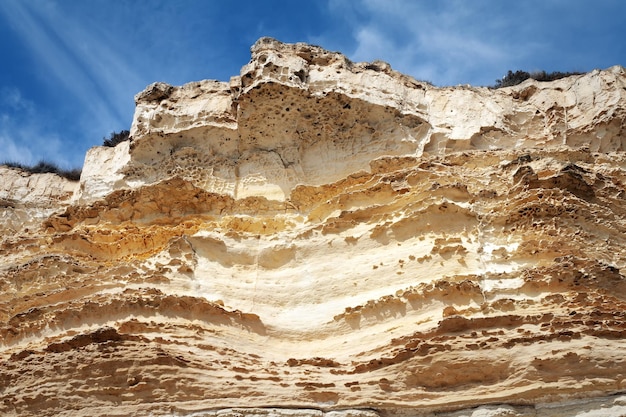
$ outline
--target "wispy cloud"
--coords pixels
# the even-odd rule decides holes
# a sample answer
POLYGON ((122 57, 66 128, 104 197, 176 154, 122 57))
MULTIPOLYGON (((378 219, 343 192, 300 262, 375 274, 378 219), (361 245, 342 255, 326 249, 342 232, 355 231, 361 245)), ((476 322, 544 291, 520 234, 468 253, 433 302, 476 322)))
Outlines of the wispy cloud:
POLYGON ((430 1, 398 0, 328 0, 328 9, 335 15, 341 17, 346 25, 351 28, 353 43, 344 49, 351 58, 358 60, 384 59, 399 70, 443 85, 466 83, 481 85, 490 84, 508 69, 589 70, 601 65, 624 64, 624 50, 621 40, 624 34, 623 16, 626 11, 626 3, 610 0, 597 3, 531 0, 520 2, 505 2, 497 0, 452 0, 430 1), (603 51, 604 57, 597 51, 603 51))
POLYGON ((329 7, 336 12, 342 13, 352 27, 355 46, 350 55, 355 60, 383 59, 388 61, 396 68, 420 78, 430 80, 439 84, 452 84, 470 81, 467 76, 477 70, 509 59, 513 52, 494 35, 503 22, 487 22, 476 2, 453 1, 439 2, 420 2, 405 0, 386 1, 380 0, 361 0, 357 2, 349 2, 342 0, 330 0, 329 7), (360 14, 358 18, 346 16, 356 13, 360 14))
POLYGON ((86 116, 92 119, 92 125, 103 126, 120 125, 127 117, 118 106, 123 98, 129 99, 127 85, 136 83, 137 76, 133 72, 113 50, 82 22, 73 20, 60 11, 53 2, 34 1, 16 1, 8 0, 0 3, 0 11, 6 15, 8 21, 13 22, 14 28, 32 51, 41 67, 40 71, 41 77, 50 77, 62 85, 64 90, 71 94, 67 97, 58 97, 58 100, 78 100, 86 116))
MULTIPOLYGON (((129 128, 134 109, 133 96, 153 80, 146 68, 157 67, 150 58, 155 49, 133 49, 126 29, 137 15, 132 7, 118 8, 115 12, 107 10, 108 4, 78 3, 73 5, 39 0, 5 0, 0 2, 0 19, 9 24, 21 41, 33 64, 28 70, 28 76, 37 78, 13 78, 14 85, 2 83, 0 87, 4 88, 0 129, 1 159, 9 159, 25 163, 32 163, 43 158, 68 166, 76 166, 82 164, 86 150, 90 147, 101 143, 101 139, 111 132, 129 128), (104 21, 101 12, 104 8, 115 16, 114 20, 104 21)), ((144 40, 151 39, 145 32, 138 36, 144 40)), ((158 25, 150 18, 145 20, 158 25)))

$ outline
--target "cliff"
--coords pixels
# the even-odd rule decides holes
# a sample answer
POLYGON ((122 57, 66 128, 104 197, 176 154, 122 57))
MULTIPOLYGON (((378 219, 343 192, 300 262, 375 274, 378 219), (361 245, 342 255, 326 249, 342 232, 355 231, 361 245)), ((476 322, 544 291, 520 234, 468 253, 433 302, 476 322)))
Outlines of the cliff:
POLYGON ((383 62, 353 63, 340 54, 303 44, 289 45, 264 37, 252 47, 252 59, 231 82, 199 81, 176 87, 156 82, 137 95, 130 140, 113 148, 95 147, 87 153, 80 183, 0 167, 0 415, 45 415, 307 416, 348 417, 407 416, 626 416, 626 204, 626 110, 626 73, 621 66, 546 83, 531 80, 498 90, 465 86, 437 88, 396 72, 383 62))

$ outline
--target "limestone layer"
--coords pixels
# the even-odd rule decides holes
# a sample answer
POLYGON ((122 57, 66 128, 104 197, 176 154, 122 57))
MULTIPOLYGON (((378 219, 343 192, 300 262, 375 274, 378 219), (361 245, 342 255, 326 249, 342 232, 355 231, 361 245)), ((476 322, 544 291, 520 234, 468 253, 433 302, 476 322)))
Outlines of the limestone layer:
POLYGON ((621 66, 547 83, 532 81, 500 90, 466 87, 436 88, 393 71, 386 63, 352 63, 342 55, 304 44, 288 45, 264 37, 252 47, 252 60, 231 82, 201 81, 178 87, 155 83, 139 94, 130 140, 115 147, 89 150, 80 183, 3 168, 0 203, 0 415, 112 415, 372 417, 381 416, 617 416, 626 414, 626 233, 626 138, 625 134, 626 74, 621 66))

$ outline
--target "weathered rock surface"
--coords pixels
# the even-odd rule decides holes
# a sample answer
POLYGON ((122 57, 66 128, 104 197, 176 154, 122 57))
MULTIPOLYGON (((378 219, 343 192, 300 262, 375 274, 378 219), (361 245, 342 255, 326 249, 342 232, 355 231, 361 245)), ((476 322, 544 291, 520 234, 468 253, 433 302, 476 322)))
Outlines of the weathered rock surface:
POLYGON ((139 94, 129 143, 89 150, 80 183, 0 168, 0 415, 328 416, 332 417, 417 416, 626 416, 626 204, 626 131, 626 74, 621 66, 547 83, 532 81, 500 90, 466 87, 436 88, 395 72, 386 63, 352 63, 342 55, 304 44, 288 45, 264 38, 252 47, 252 60, 231 82, 201 81, 177 87, 156 83, 139 94))

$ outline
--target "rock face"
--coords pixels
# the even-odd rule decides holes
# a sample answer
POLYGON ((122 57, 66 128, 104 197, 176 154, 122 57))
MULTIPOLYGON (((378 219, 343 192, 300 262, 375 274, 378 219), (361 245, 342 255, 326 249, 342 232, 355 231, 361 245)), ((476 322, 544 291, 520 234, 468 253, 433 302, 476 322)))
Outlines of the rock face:
POLYGON ((621 66, 543 84, 532 80, 500 90, 468 87, 436 88, 393 71, 386 63, 352 63, 342 55, 304 44, 287 45, 264 37, 252 47, 252 61, 231 82, 199 81, 178 88, 156 82, 139 95, 130 140, 115 147, 89 150, 80 183, 0 167, 0 415, 50 415, 303 416, 350 417, 403 416, 626 416, 626 130, 626 73, 621 66))

